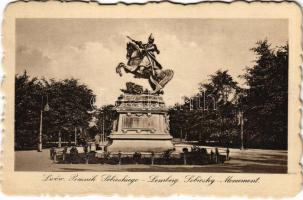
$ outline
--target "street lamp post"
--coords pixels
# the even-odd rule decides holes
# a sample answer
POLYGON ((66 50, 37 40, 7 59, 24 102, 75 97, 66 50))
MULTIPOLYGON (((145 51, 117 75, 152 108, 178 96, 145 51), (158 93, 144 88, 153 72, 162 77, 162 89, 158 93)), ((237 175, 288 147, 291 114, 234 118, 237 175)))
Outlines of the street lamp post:
MULTIPOLYGON (((38 139, 38 152, 41 152, 42 150, 42 130, 43 116, 43 109, 41 109, 40 114, 40 125, 38 139)), ((43 96, 42 98, 42 103, 43 101, 43 96)))
POLYGON ((209 94, 208 96, 207 94, 207 97, 211 97, 213 101, 213 109, 214 111, 217 110, 216 100, 213 94, 209 94))
POLYGON ((206 111, 207 110, 206 107, 206 92, 203 88, 203 110, 206 111))
POLYGON ((76 147, 77 145, 77 128, 75 126, 74 133, 74 143, 76 147))
POLYGON ((59 130, 58 135, 58 148, 61 148, 62 146, 62 142, 61 139, 62 141, 61 134, 61 130, 59 130))
POLYGON ((182 142, 183 135, 183 131, 181 127, 180 138, 180 142, 182 142))
POLYGON ((245 122, 244 117, 244 112, 242 103, 243 99, 243 93, 240 93, 238 96, 237 100, 238 106, 239 104, 237 113, 238 117, 238 124, 240 127, 240 135, 241 143, 240 150, 244 150, 244 120, 245 122))
POLYGON ((38 144, 38 152, 42 152, 42 139, 43 123, 43 111, 45 111, 45 112, 49 111, 48 99, 48 95, 47 97, 47 100, 45 105, 43 109, 43 94, 42 96, 41 106, 40 117, 40 125, 39 129, 38 144))
POLYGON ((201 130, 199 136, 199 140, 201 140, 201 132, 203 129, 203 124, 204 112, 205 112, 208 111, 209 111, 209 106, 207 105, 206 107, 206 97, 208 101, 209 96, 212 99, 213 103, 213 111, 216 111, 217 109, 217 104, 215 96, 212 94, 206 95, 206 90, 204 89, 202 90, 203 100, 203 110, 201 120, 201 130))
POLYGON ((105 141, 105 113, 103 109, 102 109, 100 113, 101 115, 102 113, 102 126, 101 124, 102 130, 101 135, 100 140, 101 138, 101 143, 104 143, 105 141))
POLYGON ((241 141, 241 145, 240 149, 243 150, 244 150, 244 129, 243 131, 244 127, 244 122, 243 111, 241 111, 243 110, 239 111, 239 119, 240 129, 241 141))
POLYGON ((105 129, 104 131, 105 125, 104 115, 105 117, 104 112, 103 110, 102 119, 102 140, 103 144, 105 141, 105 129))

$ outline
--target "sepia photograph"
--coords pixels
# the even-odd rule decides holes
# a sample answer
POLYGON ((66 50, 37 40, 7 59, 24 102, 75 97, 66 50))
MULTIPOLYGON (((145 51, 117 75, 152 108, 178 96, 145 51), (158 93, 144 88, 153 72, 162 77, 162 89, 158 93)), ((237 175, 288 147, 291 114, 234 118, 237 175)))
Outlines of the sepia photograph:
POLYGON ((282 19, 121 19, 20 19, 16 19, 16 65, 15 88, 15 171, 79 171, 206 172, 255 173, 287 173, 287 164, 288 134, 287 130, 288 90, 288 19, 282 19))
POLYGON ((229 3, 203 3, 182 5, 165 2, 161 3, 104 5, 96 3, 64 2, 53 1, 49 2, 17 2, 6 9, 3 22, 4 81, 1 90, 5 94, 3 152, 1 176, 3 191, 9 195, 85 196, 90 195, 116 196, 165 197, 171 195, 186 195, 190 198, 204 196, 228 197, 233 195, 251 197, 285 197, 297 194, 303 185, 300 162, 302 147, 300 135, 300 86, 301 74, 300 70, 302 49, 301 45, 301 10, 295 3, 284 3, 241 2, 229 3))

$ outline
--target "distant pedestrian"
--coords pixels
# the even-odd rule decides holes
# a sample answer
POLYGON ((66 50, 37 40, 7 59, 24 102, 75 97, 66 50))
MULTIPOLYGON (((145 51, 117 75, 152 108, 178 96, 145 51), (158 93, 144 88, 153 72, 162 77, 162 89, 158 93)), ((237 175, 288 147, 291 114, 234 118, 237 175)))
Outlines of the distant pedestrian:
POLYGON ((50 148, 50 158, 52 161, 52 148, 50 148))
POLYGON ((62 159, 65 163, 67 151, 67 147, 65 146, 62 153, 62 159))
POLYGON ((97 134, 95 137, 95 142, 96 150, 97 150, 101 149, 99 147, 101 138, 100 134, 97 134))
POLYGON ((219 161, 219 153, 218 148, 215 148, 215 158, 217 164, 219 161))
POLYGON ((87 154, 89 151, 88 146, 89 148, 88 144, 84 143, 86 144, 83 144, 83 149, 85 154, 87 154))
POLYGON ((211 150, 210 155, 210 159, 212 162, 214 158, 214 154, 213 150, 211 150))
POLYGON ((226 153, 226 158, 227 162, 229 159, 229 155, 230 151, 228 147, 227 146, 226 153))
POLYGON ((53 160, 54 158, 53 153, 54 155, 54 147, 51 147, 50 150, 50 159, 53 160))
POLYGON ((56 164, 57 160, 57 153, 55 148, 54 149, 53 156, 53 160, 56 164))
POLYGON ((78 155, 78 151, 76 147, 74 146, 73 146, 70 151, 71 164, 72 163, 77 163, 78 155))

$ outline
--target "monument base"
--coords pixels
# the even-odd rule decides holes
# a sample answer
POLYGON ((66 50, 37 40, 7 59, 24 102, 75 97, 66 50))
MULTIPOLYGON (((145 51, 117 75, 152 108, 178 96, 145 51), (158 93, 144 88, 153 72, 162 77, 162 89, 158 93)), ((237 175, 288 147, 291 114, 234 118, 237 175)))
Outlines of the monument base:
POLYGON ((109 143, 106 148, 107 152, 111 153, 126 152, 124 153, 145 152, 150 152, 159 153, 174 149, 172 141, 172 137, 169 133, 169 118, 167 113, 167 109, 161 96, 149 94, 141 94, 135 95, 129 94, 125 94, 120 96, 116 102, 115 108, 117 112, 117 118, 114 122, 112 132, 109 137, 109 143))
POLYGON ((174 149, 174 147, 172 143, 172 137, 169 135, 161 135, 139 134, 125 135, 118 134, 114 135, 110 135, 110 142, 107 148, 107 152, 114 153, 122 152, 123 153, 146 152, 150 152, 159 153, 174 149))

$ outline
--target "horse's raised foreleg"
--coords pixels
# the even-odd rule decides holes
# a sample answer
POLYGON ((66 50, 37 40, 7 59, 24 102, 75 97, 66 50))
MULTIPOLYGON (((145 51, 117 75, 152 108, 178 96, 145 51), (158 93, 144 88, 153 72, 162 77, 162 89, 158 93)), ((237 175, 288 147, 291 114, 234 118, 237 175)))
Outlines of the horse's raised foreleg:
POLYGON ((122 76, 122 72, 121 68, 124 68, 125 64, 123 63, 119 63, 117 67, 116 68, 116 73, 117 73, 121 76, 122 76))
POLYGON ((119 73, 121 73, 121 68, 122 68, 124 69, 126 73, 135 73, 138 67, 139 66, 132 66, 126 65, 123 63, 119 63, 119 64, 116 69, 117 73, 121 74, 119 73))

